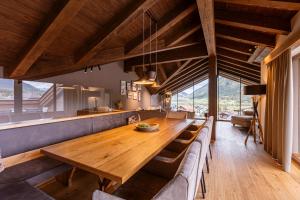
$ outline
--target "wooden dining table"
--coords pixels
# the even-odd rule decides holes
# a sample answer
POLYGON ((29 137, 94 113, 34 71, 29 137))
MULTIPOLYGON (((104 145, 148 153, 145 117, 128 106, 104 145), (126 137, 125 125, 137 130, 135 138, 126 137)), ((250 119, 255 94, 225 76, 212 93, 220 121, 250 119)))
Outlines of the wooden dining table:
POLYGON ((150 123, 159 123, 159 130, 152 132, 140 132, 135 129, 136 124, 127 125, 109 130, 86 136, 70 140, 40 149, 42 153, 52 158, 73 166, 72 175, 76 168, 81 169, 97 175, 99 178, 99 185, 101 190, 106 190, 113 185, 120 185, 124 183, 164 148, 182 133, 195 120, 189 119, 180 119, 152 118, 141 122, 150 123))

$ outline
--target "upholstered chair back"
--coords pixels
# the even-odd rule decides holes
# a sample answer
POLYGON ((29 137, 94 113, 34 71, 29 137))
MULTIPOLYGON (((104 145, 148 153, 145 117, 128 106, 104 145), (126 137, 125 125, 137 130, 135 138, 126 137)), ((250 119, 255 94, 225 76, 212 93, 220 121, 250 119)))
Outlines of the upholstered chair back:
POLYGON ((160 191, 153 199, 158 200, 176 199, 187 200, 194 200, 197 188, 197 178, 199 162, 201 148, 201 144, 198 142, 193 142, 188 149, 173 179, 164 187, 160 191))
POLYGON ((171 119, 186 119, 187 117, 187 112, 177 111, 179 112, 175 111, 169 111, 166 116, 166 118, 171 119))

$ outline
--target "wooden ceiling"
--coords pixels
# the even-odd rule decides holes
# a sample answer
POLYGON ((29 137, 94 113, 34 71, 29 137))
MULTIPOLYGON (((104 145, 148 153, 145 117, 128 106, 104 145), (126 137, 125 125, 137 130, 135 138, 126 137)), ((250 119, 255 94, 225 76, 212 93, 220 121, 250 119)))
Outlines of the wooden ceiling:
POLYGON ((90 65, 103 64, 124 60, 124 68, 126 72, 135 70, 138 75, 142 75, 143 55, 146 65, 156 65, 155 48, 155 38, 158 40, 157 60, 158 72, 158 78, 162 86, 159 90, 150 92, 162 92, 175 90, 195 80, 201 80, 207 76, 208 70, 208 56, 217 56, 218 70, 219 74, 233 80, 241 78, 245 84, 260 83, 260 62, 268 52, 274 48, 277 35, 288 35, 291 31, 291 19, 300 9, 300 2, 293 0, 288 1, 252 0, 113 0, 29 0, 20 1, 0 0, 0 66, 4 67, 5 77, 17 79, 38 79, 81 70, 90 65), (147 13, 145 17, 145 47, 143 52, 142 16, 143 10, 147 13), (150 33, 150 20, 149 15, 153 19, 150 33), (155 22, 157 22, 157 33, 155 29, 155 22), (152 42, 150 47, 150 37, 152 42))

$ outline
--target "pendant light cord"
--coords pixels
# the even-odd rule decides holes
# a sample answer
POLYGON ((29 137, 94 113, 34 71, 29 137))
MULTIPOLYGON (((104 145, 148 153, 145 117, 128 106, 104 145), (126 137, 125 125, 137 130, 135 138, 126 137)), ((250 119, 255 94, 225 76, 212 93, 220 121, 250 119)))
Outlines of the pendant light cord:
POLYGON ((152 32, 151 28, 152 24, 152 19, 150 15, 149 14, 150 26, 150 52, 149 57, 150 55, 150 61, 149 65, 150 67, 150 71, 152 71, 151 68, 152 62, 152 58, 151 60, 152 56, 152 51, 151 53, 152 47, 151 49, 152 45, 151 46, 152 38, 152 32))
POLYGON ((145 38, 144 31, 144 27, 145 29, 144 25, 145 27, 144 20, 145 11, 143 8, 143 17, 142 15, 143 25, 142 23, 143 35, 142 33, 143 37, 143 74, 144 72, 144 66, 145 60, 144 45, 144 36, 145 38))
POLYGON ((158 44, 157 33, 157 23, 156 21, 155 27, 156 31, 155 29, 156 33, 155 32, 156 43, 156 49, 155 47, 156 51, 155 58, 156 65, 155 63, 156 67, 156 78, 158 81, 158 73, 157 75, 158 71, 157 62, 157 56, 158 46, 157 42, 158 44))

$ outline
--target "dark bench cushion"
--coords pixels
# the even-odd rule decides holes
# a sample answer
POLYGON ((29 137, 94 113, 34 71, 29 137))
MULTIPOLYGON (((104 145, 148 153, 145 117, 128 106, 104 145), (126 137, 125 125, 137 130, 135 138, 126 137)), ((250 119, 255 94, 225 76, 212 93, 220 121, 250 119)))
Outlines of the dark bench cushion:
POLYGON ((24 181, 45 172, 53 169, 61 165, 62 165, 62 163, 58 161, 45 157, 40 157, 42 158, 35 159, 28 162, 22 163, 18 165, 16 165, 12 167, 7 168, 2 172, 0 174, 0 187, 5 184, 17 182, 24 181))
POLYGON ((25 182, 20 182, 12 184, 5 185, 7 186, 1 188, 0 191, 0 199, 3 200, 54 200, 54 199, 41 191, 33 187, 27 183, 25 182))

